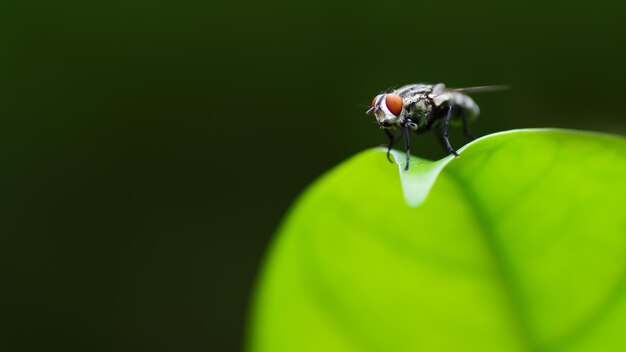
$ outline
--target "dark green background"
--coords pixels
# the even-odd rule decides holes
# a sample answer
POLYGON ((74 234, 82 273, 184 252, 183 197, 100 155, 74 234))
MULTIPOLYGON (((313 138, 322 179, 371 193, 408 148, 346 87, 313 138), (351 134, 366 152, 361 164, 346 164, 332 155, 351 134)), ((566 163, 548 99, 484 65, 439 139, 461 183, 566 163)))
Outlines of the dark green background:
MULTIPOLYGON (((620 1, 398 1, 270 1, 6 1, 0 3, 0 208, 1 320, 0 349, 4 351, 232 351, 241 349, 248 301, 264 250, 282 215, 301 190, 320 174, 353 154, 386 140, 371 118, 362 114, 374 95, 391 86, 415 82, 444 82, 454 87, 509 83, 511 91, 475 96, 484 113, 472 128, 477 136, 511 128, 548 126, 597 130, 625 134, 624 98, 626 83, 626 5, 620 1)), ((434 158, 444 155, 432 135, 414 141, 414 154, 434 158)), ((459 147, 465 140, 455 131, 452 143, 459 147)))

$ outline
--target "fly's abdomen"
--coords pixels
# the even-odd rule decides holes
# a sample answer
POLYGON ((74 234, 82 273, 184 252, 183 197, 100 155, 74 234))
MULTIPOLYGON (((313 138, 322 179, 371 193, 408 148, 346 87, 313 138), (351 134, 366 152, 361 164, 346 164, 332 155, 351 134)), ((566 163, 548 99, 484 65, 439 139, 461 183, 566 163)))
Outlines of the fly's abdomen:
POLYGON ((480 110, 478 106, 473 100, 472 98, 467 95, 460 93, 452 93, 450 96, 450 103, 454 106, 457 111, 456 116, 454 116, 454 120, 461 121, 464 114, 467 121, 472 121, 476 119, 480 113, 480 110))

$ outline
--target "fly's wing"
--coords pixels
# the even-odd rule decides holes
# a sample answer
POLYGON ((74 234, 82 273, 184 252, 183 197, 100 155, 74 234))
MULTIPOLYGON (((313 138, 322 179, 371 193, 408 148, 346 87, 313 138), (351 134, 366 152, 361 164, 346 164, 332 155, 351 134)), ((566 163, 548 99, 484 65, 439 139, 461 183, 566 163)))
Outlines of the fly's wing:
POLYGON ((444 93, 447 90, 444 84, 442 83, 437 83, 439 84, 435 84, 432 88, 432 93, 430 94, 436 95, 444 93))
POLYGON ((489 86, 479 86, 475 87, 457 88, 449 88, 444 90, 438 94, 452 93, 450 92, 463 93, 470 93, 489 92, 500 91, 510 89, 510 86, 504 85, 493 85, 489 86))

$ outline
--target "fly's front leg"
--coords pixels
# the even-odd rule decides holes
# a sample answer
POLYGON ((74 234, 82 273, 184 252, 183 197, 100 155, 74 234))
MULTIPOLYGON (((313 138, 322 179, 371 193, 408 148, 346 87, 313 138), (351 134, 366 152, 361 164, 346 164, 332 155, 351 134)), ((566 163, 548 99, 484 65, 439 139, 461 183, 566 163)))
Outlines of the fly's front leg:
POLYGON ((447 150, 450 154, 452 154, 457 157, 459 156, 457 152, 454 150, 449 141, 448 136, 448 132, 451 118, 452 110, 452 106, 448 106, 445 118, 444 119, 442 134, 442 137, 447 150))
POLYGON ((389 129, 383 129, 389 140, 387 146, 387 158, 389 161, 389 162, 393 163, 393 161, 390 156, 390 152, 393 146, 396 142, 395 136, 391 133, 389 129))
POLYGON ((405 170, 406 172, 409 168, 410 156, 410 128, 409 124, 405 124, 403 127, 403 134, 405 142, 406 161, 405 166, 405 170))

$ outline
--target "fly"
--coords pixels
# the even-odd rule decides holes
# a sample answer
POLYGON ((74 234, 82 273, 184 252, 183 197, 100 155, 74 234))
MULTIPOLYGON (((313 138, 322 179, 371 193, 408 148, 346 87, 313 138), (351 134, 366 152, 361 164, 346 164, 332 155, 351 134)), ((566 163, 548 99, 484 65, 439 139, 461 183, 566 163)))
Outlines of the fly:
POLYGON ((448 127, 462 125, 465 136, 471 140, 475 139, 469 132, 468 124, 477 118, 480 112, 478 105, 466 93, 501 90, 508 88, 504 86, 486 86, 454 89, 446 88, 443 83, 433 85, 427 84, 412 84, 377 95, 373 100, 371 106, 366 113, 374 115, 379 126, 383 129, 389 140, 387 146, 387 157, 391 162, 390 151, 394 144, 404 138, 404 147, 407 155, 405 169, 409 169, 410 143, 410 132, 422 133, 435 129, 439 130, 439 138, 449 154, 459 157, 448 139, 448 127))

